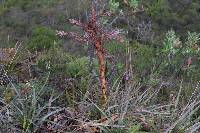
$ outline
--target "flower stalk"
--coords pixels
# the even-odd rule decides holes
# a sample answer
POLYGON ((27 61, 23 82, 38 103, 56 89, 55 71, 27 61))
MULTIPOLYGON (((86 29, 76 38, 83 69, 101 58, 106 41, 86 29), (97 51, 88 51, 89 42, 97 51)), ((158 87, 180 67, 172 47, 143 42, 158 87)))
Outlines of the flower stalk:
POLYGON ((94 45, 96 51, 96 55, 98 60, 99 66, 99 76, 101 87, 101 103, 103 107, 107 102, 108 97, 107 92, 107 87, 106 72, 105 50, 103 46, 104 41, 109 40, 116 40, 120 42, 123 42, 123 38, 119 35, 119 30, 113 30, 109 31, 102 28, 98 22, 97 19, 97 17, 98 15, 93 5, 90 15, 90 17, 87 23, 83 23, 77 20, 71 19, 69 21, 70 23, 79 27, 83 30, 85 34, 83 35, 78 34, 73 32, 57 31, 57 35, 61 36, 62 37, 66 36, 71 38, 79 42, 89 42, 89 44, 94 45))

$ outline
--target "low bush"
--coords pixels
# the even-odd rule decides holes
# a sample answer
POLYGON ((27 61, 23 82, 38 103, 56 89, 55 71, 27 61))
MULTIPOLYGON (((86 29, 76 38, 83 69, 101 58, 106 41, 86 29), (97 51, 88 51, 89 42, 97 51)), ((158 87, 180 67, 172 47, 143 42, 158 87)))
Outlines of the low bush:
POLYGON ((47 50, 56 45, 58 45, 58 40, 57 36, 56 36, 54 31, 52 29, 45 27, 37 27, 33 29, 31 38, 28 43, 27 46, 30 51, 34 51, 38 50, 39 51, 43 50, 47 50))

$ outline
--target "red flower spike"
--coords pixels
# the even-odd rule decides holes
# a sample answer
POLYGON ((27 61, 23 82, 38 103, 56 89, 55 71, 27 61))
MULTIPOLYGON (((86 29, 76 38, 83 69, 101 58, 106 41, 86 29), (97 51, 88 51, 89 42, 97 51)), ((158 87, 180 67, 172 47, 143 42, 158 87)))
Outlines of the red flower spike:
MULTIPOLYGON (((57 31, 57 35, 62 36, 60 37, 67 36, 79 42, 90 42, 90 44, 94 45, 96 50, 96 54, 98 59, 99 65, 99 77, 101 85, 102 97, 102 105, 105 105, 107 102, 107 82, 106 77, 105 56, 105 51, 103 47, 103 41, 110 40, 116 40, 120 42, 122 42, 124 41, 122 37, 120 35, 120 31, 116 29, 117 30, 107 31, 109 30, 104 30, 97 21, 97 13, 94 7, 93 7, 90 14, 90 18, 88 22, 89 23, 83 23, 79 21, 72 19, 69 20, 69 22, 77 26, 82 28, 85 33, 83 36, 80 35, 76 33, 72 32, 57 31)), ((108 12, 103 15, 111 16, 110 15, 112 14, 108 12)))

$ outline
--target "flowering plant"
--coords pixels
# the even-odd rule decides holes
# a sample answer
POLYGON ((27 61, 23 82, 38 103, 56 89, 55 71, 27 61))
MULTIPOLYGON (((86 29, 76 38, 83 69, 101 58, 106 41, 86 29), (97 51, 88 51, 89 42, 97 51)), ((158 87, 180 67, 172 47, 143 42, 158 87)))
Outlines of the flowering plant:
MULTIPOLYGON (((93 5, 92 8, 89 19, 90 20, 86 23, 82 23, 82 22, 78 20, 72 19, 69 20, 70 23, 79 27, 84 31, 84 35, 81 35, 73 32, 57 31, 57 35, 61 36, 62 37, 66 36, 71 38, 79 42, 88 42, 92 45, 94 45, 99 64, 99 77, 101 85, 102 97, 102 102, 103 106, 106 102, 107 100, 107 82, 106 78, 105 55, 105 51, 106 51, 103 46, 104 41, 115 40, 122 42, 124 41, 122 37, 120 35, 120 30, 118 29, 110 30, 110 31, 103 28, 97 20, 98 14, 93 5)), ((103 15, 105 16, 105 15, 109 16, 112 14, 108 13, 104 13, 103 15)))

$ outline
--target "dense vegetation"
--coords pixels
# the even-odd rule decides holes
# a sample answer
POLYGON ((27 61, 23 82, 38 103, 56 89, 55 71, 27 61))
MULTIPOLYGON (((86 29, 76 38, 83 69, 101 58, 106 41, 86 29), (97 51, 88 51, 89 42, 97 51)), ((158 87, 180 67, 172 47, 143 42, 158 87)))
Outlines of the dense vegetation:
POLYGON ((200 25, 200 1, 196 0, 110 0, 105 4, 106 0, 101 0, 97 7, 99 13, 111 13, 107 16, 99 16, 98 20, 104 29, 111 31, 114 29, 124 38, 124 42, 112 41, 105 41, 106 76, 108 92, 107 91, 108 99, 104 106, 101 105, 101 94, 99 76, 99 65, 94 46, 88 43, 75 41, 71 38, 66 37, 62 38, 55 34, 57 30, 71 31, 84 34, 80 28, 74 25, 69 23, 68 19, 74 19, 79 20, 84 23, 88 21, 91 9, 91 0, 0 0, 0 128, 0 132, 5 133, 9 133, 34 132, 38 133, 43 132, 61 133, 68 132, 86 132, 139 133, 147 132, 152 133, 172 132, 185 133, 196 133, 200 132, 200 25))

